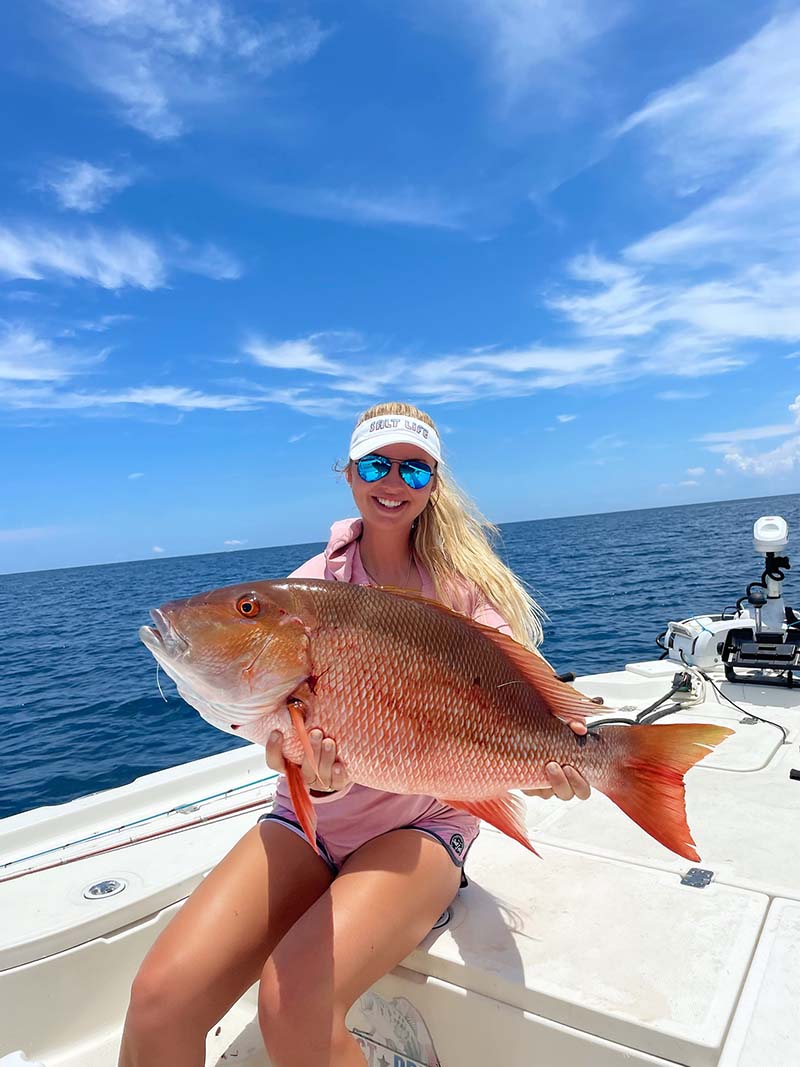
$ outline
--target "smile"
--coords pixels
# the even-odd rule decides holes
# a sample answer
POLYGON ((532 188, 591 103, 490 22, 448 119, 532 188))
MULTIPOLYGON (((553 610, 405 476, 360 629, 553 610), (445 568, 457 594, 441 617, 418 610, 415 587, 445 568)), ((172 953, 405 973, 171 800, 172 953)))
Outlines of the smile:
POLYGON ((374 497, 373 499, 383 508, 390 510, 395 510, 403 506, 407 501, 393 500, 388 498, 374 497))

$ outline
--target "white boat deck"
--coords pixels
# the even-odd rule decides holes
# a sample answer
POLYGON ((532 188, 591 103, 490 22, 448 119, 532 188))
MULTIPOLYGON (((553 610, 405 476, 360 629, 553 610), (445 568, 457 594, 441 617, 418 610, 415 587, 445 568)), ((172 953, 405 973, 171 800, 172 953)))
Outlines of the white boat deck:
MULTIPOLYGON (((349 1020, 372 1067, 449 1067, 501 1063, 505 1067, 605 1067, 646 1064, 682 1064, 692 1067, 788 1067, 800 1062, 800 915, 800 781, 789 779, 790 768, 799 767, 800 697, 797 690, 719 684, 741 706, 787 727, 788 743, 774 726, 750 722, 709 688, 705 701, 665 721, 720 721, 737 731, 686 780, 689 818, 709 881, 703 888, 681 883, 691 864, 660 847, 599 793, 586 803, 530 800, 529 824, 541 861, 489 827, 484 829, 468 860, 469 887, 454 901, 450 919, 355 1005, 349 1020)), ((272 794, 261 751, 250 747, 149 776, 128 787, 0 822, 0 862, 19 861, 0 871, 0 1058, 18 1048, 50 1067, 113 1067, 130 981, 145 950, 204 872, 251 826, 272 794), (58 846, 126 823, 127 829, 91 841, 95 849, 131 836, 168 830, 172 833, 3 882, 2 877, 87 850, 87 841, 64 852, 58 846), (85 887, 110 878, 128 883, 118 895, 86 900, 85 887), (216 794, 226 794, 131 827, 130 822, 216 794), (247 810, 199 825, 201 817, 252 803, 247 810), (21 857, 57 849, 31 862, 21 857)), ((605 698, 607 707, 641 709, 669 689, 675 665, 658 661, 578 681, 579 689, 605 698)), ((208 1066, 266 1067, 251 990, 208 1038, 208 1066)))

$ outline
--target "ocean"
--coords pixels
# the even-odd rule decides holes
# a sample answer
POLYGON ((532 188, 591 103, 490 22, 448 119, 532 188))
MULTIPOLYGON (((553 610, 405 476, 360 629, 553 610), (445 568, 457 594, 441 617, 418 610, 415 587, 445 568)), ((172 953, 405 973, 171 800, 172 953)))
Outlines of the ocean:
MULTIPOLYGON (((155 662, 137 638, 138 627, 149 622, 149 610, 165 601, 229 583, 282 577, 323 548, 323 544, 308 544, 0 576, 0 716, 4 730, 0 754, 0 817, 128 783, 136 777, 244 744, 208 725, 178 697, 171 680, 160 674, 165 701, 157 690, 155 662)), ((796 537, 800 520, 800 494, 504 524, 502 550, 509 564, 530 586, 549 616, 543 651, 558 672, 598 673, 659 654, 654 641, 668 621, 731 606, 763 569, 752 545, 752 524, 760 515, 782 514, 796 537)), ((800 604, 800 588, 793 595, 794 571, 786 580, 788 603, 800 604)))

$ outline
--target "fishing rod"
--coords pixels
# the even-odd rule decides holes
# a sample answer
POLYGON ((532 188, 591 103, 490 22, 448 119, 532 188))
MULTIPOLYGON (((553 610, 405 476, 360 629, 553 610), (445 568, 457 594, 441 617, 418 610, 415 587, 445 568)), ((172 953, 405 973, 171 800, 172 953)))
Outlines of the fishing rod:
MULTIPOLYGON (((114 851, 125 847, 177 833, 204 824, 208 824, 257 807, 262 807, 270 800, 267 796, 211 814, 201 815, 179 826, 174 826, 144 834, 135 835, 102 847, 83 851, 71 856, 62 857, 49 863, 0 875, 0 884, 34 873, 38 873, 114 851)), ((130 827, 191 808, 201 803, 274 779, 277 774, 255 782, 245 784, 207 798, 182 805, 100 833, 8 862, 0 866, 1 870, 56 852, 63 851, 77 844, 120 832, 130 827)))

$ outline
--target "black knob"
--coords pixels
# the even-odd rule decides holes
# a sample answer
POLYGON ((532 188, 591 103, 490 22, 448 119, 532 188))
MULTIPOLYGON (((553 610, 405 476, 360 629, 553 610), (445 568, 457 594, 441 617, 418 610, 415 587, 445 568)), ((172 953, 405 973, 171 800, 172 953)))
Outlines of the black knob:
POLYGON ((763 607, 767 601, 766 591, 762 588, 755 588, 748 594, 748 602, 755 607, 763 607))

